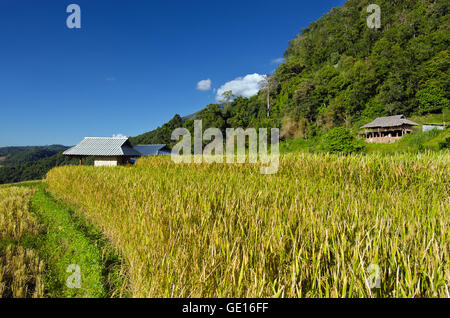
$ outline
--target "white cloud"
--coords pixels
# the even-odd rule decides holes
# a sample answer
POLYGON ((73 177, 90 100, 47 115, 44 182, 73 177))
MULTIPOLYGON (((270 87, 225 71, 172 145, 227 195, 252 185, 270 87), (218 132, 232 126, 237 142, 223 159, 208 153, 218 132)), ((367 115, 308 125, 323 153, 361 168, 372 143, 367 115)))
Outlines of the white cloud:
POLYGON ((254 74, 249 74, 244 77, 240 77, 226 83, 220 87, 217 91, 216 100, 219 101, 223 101, 223 93, 231 90, 235 96, 240 96, 249 98, 257 94, 260 89, 264 87, 264 82, 268 76, 262 75, 256 73, 254 74))
POLYGON ((273 64, 281 64, 285 63, 286 59, 285 61, 285 58, 281 57, 279 58, 274 59, 270 62, 273 64))
POLYGON ((114 77, 108 77, 107 76, 106 81, 114 81, 117 79, 114 77))
POLYGON ((209 91, 211 88, 211 83, 212 85, 211 79, 206 79, 208 80, 202 80, 197 83, 197 90, 204 91, 209 91))
POLYGON ((112 138, 118 138, 119 139, 124 138, 128 138, 128 137, 122 134, 113 134, 112 138))

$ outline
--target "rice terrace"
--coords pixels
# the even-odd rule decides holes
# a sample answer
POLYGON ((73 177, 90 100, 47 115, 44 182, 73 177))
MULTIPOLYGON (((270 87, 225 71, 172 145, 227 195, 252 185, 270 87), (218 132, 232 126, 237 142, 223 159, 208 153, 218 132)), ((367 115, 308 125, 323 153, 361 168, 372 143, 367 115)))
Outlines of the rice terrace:
MULTIPOLYGON (((136 167, 104 168, 67 166, 53 169, 43 182, 48 192, 41 190, 33 196, 35 186, 2 188, 1 217, 2 240, 9 239, 17 242, 28 235, 39 235, 39 221, 28 209, 27 199, 34 203, 54 197, 62 198, 80 213, 67 218, 81 217, 101 230, 123 257, 129 281, 127 295, 138 297, 425 297, 448 297, 448 268, 449 182, 439 182, 448 176, 450 155, 446 154, 399 155, 388 157, 377 155, 350 156, 298 154, 281 156, 280 172, 273 176, 262 176, 254 165, 177 165, 165 157, 140 160, 136 167), (371 273, 366 270, 372 263, 380 267, 381 289, 371 290, 369 283, 371 273), (7 213, 15 213, 22 223, 13 225, 7 213)), ((22 277, 13 277, 2 256, 2 287, 9 286, 15 292, 14 284, 21 282, 30 295, 42 295, 42 262, 30 260, 40 265, 22 277)), ((82 280, 82 290, 93 297, 97 291, 90 280, 82 280)), ((20 255, 22 245, 14 245, 20 255)), ((120 286, 114 293, 124 293, 120 286)), ((106 283, 100 276, 98 283, 106 283)))
MULTIPOLYGON (((46 1, 37 11, 48 34, 43 39, 34 30, 23 31, 25 39, 13 43, 10 51, 0 52, 0 56, 18 68, 3 65, 8 78, 4 97, 0 96, 3 124, 0 125, 0 299, 131 298, 182 300, 185 307, 173 305, 174 312, 264 313, 274 306, 269 300, 350 298, 450 298, 450 76, 448 53, 450 20, 448 0, 391 1, 345 0, 332 2, 321 0, 308 6, 312 13, 300 13, 300 4, 280 0, 283 5, 266 8, 251 0, 240 14, 220 4, 209 4, 217 10, 200 6, 206 2, 176 1, 176 9, 161 2, 152 2, 162 13, 154 13, 147 2, 144 9, 119 1, 111 4, 111 17, 100 19, 103 7, 97 2, 57 5, 46 1), (36 37, 46 42, 31 68, 42 76, 42 83, 15 78, 33 78, 14 52, 26 52, 36 37), (242 299, 242 306, 234 304, 220 309, 214 300, 242 299), (74 68, 69 76, 61 70, 71 59, 74 68), (256 39, 243 31, 263 28, 256 39), (157 31, 143 22, 146 11, 157 31), (207 29, 198 23, 207 17, 213 17, 207 29), (283 57, 275 58, 272 49, 285 50, 283 57), (237 42, 224 49, 228 34, 237 42), (243 14, 235 29, 229 21, 243 14), (63 18, 62 26, 52 30, 54 21, 63 18), (67 48, 80 47, 77 55, 67 48), (221 41, 210 39, 217 33, 221 41)), ((10 35, 21 40, 14 21, 30 13, 17 3, 0 4, 1 23, 7 24, 10 35)))

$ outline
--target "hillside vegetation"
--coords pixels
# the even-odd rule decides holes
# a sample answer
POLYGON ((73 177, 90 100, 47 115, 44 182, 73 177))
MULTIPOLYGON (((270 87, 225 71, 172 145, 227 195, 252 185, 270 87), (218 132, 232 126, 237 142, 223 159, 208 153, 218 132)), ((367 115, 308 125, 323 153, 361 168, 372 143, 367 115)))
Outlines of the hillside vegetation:
MULTIPOLYGON (((228 127, 281 127, 283 138, 312 138, 337 125, 355 129, 379 116, 402 114, 415 117, 448 111, 450 107, 450 60, 448 51, 450 36, 449 2, 445 0, 377 1, 381 9, 381 29, 368 29, 367 24, 367 7, 374 1, 364 0, 348 0, 343 6, 332 10, 317 21, 312 23, 291 41, 285 53, 286 62, 278 67, 270 79, 268 87, 252 98, 237 97, 230 103, 209 105, 195 115, 197 119, 203 119, 203 128, 216 127, 224 130, 228 127), (270 93, 270 112, 268 117, 267 100, 270 93)), ((155 130, 134 138, 133 143, 156 143, 171 144, 170 135, 174 128, 183 126, 192 130, 194 118, 184 121, 177 115, 170 122, 155 130)))
POLYGON ((378 155, 352 156, 298 154, 282 156, 278 175, 262 176, 257 165, 175 164, 168 158, 148 158, 139 160, 136 167, 126 168, 61 167, 49 171, 46 182, 51 193, 79 207, 89 221, 99 226, 128 262, 133 296, 150 297, 448 297, 449 283, 449 185, 448 181, 450 154, 399 155, 387 156, 378 155), (369 289, 372 273, 368 269, 372 264, 380 267, 381 289, 369 289))

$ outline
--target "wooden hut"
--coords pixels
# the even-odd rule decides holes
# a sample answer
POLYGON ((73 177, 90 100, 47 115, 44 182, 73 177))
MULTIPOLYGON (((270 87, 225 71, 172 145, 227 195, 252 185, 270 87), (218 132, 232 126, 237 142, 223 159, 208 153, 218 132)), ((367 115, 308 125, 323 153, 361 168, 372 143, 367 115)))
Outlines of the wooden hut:
POLYGON ((359 134, 367 139, 365 140, 370 143, 393 143, 404 137, 404 136, 413 132, 413 127, 420 125, 405 118, 405 115, 399 115, 397 116, 383 117, 375 119, 374 121, 368 124, 361 127, 363 131, 359 134))

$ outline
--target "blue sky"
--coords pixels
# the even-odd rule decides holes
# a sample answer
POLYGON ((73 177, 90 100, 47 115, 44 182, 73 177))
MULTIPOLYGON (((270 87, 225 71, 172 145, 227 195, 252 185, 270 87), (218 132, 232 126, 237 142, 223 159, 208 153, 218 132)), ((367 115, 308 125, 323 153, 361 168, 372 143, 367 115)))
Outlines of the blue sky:
POLYGON ((38 0, 0 0, 0 146, 61 144, 70 145, 77 144, 84 136, 111 136, 117 134, 132 136, 151 130, 168 121, 177 113, 183 116, 197 111, 216 100, 218 89, 239 86, 243 81, 255 79, 256 75, 245 77, 250 74, 271 74, 277 66, 275 60, 281 58, 290 40, 311 22, 316 20, 332 8, 344 4, 344 0, 324 0, 306 1, 279 0, 275 1, 255 0, 228 1, 180 0, 143 1, 133 0, 38 0), (81 29, 68 29, 66 7, 73 2, 81 7, 81 29), (202 81, 211 80, 211 88, 207 90, 209 81, 201 83, 199 91, 197 84, 202 81), (246 80, 232 82, 238 77, 246 80))

